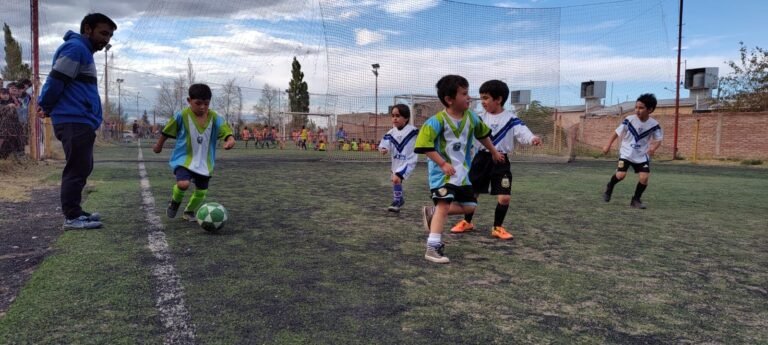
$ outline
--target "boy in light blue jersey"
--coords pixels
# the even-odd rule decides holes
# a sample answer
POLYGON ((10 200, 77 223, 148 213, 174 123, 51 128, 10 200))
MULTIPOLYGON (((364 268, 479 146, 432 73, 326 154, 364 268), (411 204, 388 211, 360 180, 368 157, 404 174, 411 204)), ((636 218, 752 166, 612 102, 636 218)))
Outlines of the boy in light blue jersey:
POLYGON ((233 133, 227 122, 209 107, 212 96, 211 88, 204 84, 194 84, 189 87, 188 107, 177 113, 164 128, 161 136, 153 148, 154 153, 161 153, 164 142, 169 138, 176 138, 176 143, 170 157, 169 164, 176 178, 176 182, 166 213, 169 218, 174 218, 183 199, 185 192, 189 187, 191 181, 195 183, 196 189, 189 201, 183 213, 183 219, 190 221, 196 221, 195 212, 203 204, 214 167, 217 140, 221 139, 225 140, 223 147, 226 151, 233 148, 235 144, 233 133))
POLYGON ((495 161, 504 161, 504 156, 497 151, 489 138, 491 129, 483 123, 478 116, 469 110, 470 98, 468 94, 469 83, 465 78, 457 75, 446 75, 437 82, 438 97, 446 108, 428 119, 419 130, 414 151, 417 153, 426 154, 428 158, 428 178, 435 207, 423 207, 424 225, 429 232, 425 259, 437 263, 447 263, 451 261, 443 253, 442 231, 448 214, 462 214, 473 212, 477 204, 468 176, 468 172, 471 164, 473 139, 477 139, 491 154, 495 161))

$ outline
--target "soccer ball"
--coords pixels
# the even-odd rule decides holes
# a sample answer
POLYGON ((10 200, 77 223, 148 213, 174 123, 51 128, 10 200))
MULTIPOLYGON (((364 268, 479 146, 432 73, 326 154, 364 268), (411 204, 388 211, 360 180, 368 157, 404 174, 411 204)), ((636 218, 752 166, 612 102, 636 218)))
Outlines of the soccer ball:
POLYGON ((216 232, 222 228, 228 219, 227 211, 220 203, 210 202, 201 206, 196 213, 196 218, 199 225, 205 230, 211 232, 216 232))

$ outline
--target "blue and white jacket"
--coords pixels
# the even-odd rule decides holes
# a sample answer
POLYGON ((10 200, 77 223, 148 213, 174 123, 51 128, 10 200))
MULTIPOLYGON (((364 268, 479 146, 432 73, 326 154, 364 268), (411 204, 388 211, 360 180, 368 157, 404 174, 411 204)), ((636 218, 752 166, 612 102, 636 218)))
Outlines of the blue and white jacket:
POLYGON ((52 119, 53 124, 72 123, 81 123, 89 125, 95 130, 102 124, 102 108, 98 91, 97 78, 97 71, 93 56, 92 45, 88 39, 72 31, 68 31, 64 37, 65 43, 58 48, 53 57, 53 68, 49 75, 38 99, 38 104, 52 119))

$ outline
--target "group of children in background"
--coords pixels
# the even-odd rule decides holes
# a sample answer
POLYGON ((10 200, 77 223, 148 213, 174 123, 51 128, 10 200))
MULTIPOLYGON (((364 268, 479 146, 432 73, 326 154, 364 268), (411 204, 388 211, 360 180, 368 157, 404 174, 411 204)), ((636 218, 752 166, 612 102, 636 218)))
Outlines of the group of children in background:
MULTIPOLYGON (((408 106, 401 104, 394 105, 390 113, 393 125, 380 142, 378 149, 383 155, 390 154, 393 201, 387 210, 398 213, 404 204, 403 183, 414 172, 419 153, 428 157, 428 182, 434 206, 425 206, 422 210, 424 227, 428 234, 425 259, 437 263, 449 263, 449 258, 444 254, 443 229, 448 215, 463 214, 464 218, 451 228, 451 233, 463 233, 475 230, 472 220, 480 194, 496 195, 497 200, 491 236, 503 240, 511 240, 513 236, 503 225, 510 201, 512 176, 508 155, 514 152, 516 142, 527 145, 540 145, 542 141, 518 118, 513 109, 504 109, 509 93, 508 87, 503 81, 491 80, 483 83, 479 90, 483 113, 478 115, 470 110, 469 83, 463 76, 446 75, 436 83, 437 94, 445 109, 432 116, 418 129, 410 123, 411 115, 408 106), (475 140, 482 145, 474 152, 475 140)), ((212 92, 206 84, 195 84, 189 87, 188 107, 176 115, 168 122, 153 149, 157 154, 162 151, 164 142, 169 138, 175 138, 176 142, 170 160, 170 165, 176 180, 166 212, 169 218, 175 217, 187 189, 194 183, 196 188, 183 212, 184 219, 194 221, 196 209, 203 203, 214 166, 217 140, 224 140, 223 149, 231 149, 235 144, 233 133, 226 121, 209 108, 212 92)), ((640 176, 630 207, 643 209, 647 207, 640 200, 647 185, 650 172, 650 157, 659 147, 663 136, 660 124, 648 116, 656 109, 656 98, 651 94, 644 94, 636 101, 635 114, 628 116, 618 127, 603 150, 607 154, 616 138, 621 138, 620 157, 616 171, 602 196, 606 202, 610 201, 614 186, 625 177, 630 165, 640 176)), ((304 126, 299 134, 299 144, 306 148, 308 131, 304 126)), ((261 139, 278 138, 274 126, 270 132, 265 126, 261 139)), ((243 137, 248 138, 250 133, 244 128, 243 137)))

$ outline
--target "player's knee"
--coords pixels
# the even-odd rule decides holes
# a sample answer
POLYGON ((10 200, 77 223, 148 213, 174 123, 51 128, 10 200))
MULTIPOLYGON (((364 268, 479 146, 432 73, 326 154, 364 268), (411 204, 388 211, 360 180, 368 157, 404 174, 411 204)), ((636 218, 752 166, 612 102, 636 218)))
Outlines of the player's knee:
POLYGON ((617 171, 615 175, 618 180, 623 180, 626 176, 626 172, 623 172, 619 171, 618 173, 617 171))
POLYGON ((647 174, 639 176, 639 181, 642 185, 643 184, 647 185, 649 180, 649 176, 647 174))
POLYGON ((178 180, 177 183, 178 188, 182 190, 186 190, 188 189, 190 185, 190 181, 188 180, 178 180))
POLYGON ((498 203, 502 205, 509 205, 511 198, 509 195, 499 195, 498 199, 498 203))

